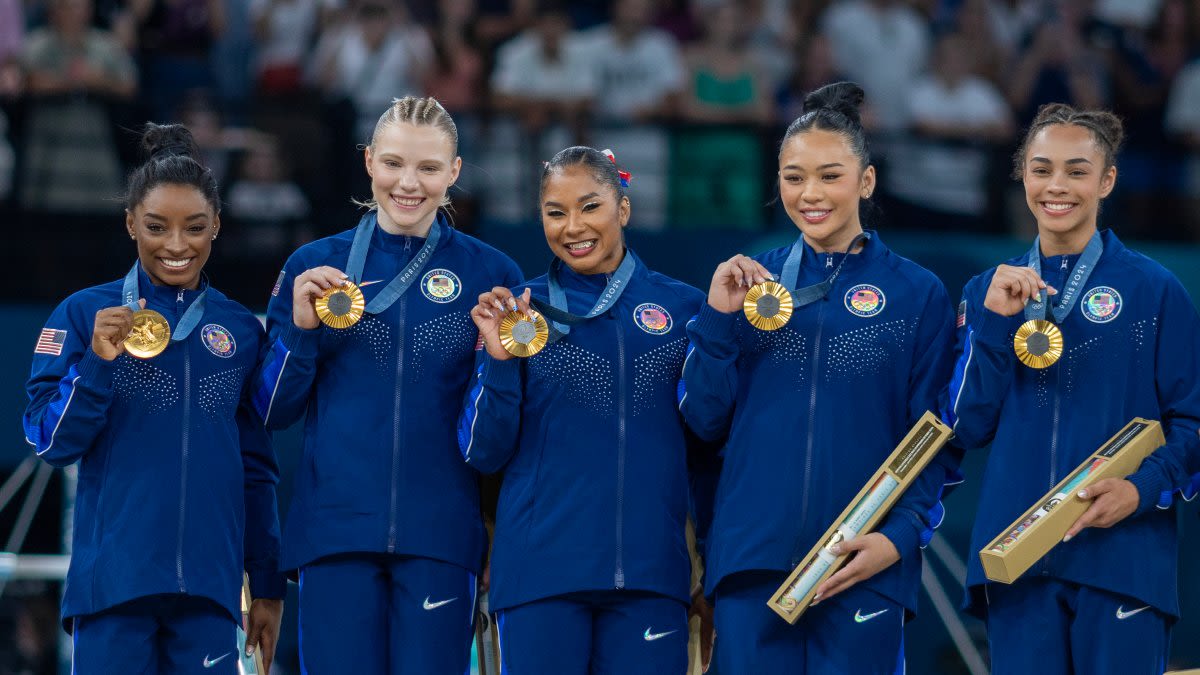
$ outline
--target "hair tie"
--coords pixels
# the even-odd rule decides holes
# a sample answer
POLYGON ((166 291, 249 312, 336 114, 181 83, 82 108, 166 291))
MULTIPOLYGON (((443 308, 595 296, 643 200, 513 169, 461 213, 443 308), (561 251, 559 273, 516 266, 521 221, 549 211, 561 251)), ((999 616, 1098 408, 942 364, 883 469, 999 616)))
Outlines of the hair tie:
MULTIPOLYGON (((621 187, 628 188, 630 184, 631 176, 629 172, 622 170, 618 167, 617 169, 621 187)), ((617 164, 614 153, 610 149, 605 149, 601 151, 615 166, 617 164)))

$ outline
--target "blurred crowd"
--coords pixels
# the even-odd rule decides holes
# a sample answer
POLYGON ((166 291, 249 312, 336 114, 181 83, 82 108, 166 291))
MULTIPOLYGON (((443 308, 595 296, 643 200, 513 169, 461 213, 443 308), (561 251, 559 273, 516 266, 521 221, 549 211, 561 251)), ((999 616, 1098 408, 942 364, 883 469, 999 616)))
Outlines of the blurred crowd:
POLYGON ((454 197, 459 225, 530 223, 541 161, 572 142, 612 148, 634 176, 634 226, 652 230, 713 227, 759 229, 783 219, 773 205, 776 145, 784 127, 799 114, 806 93, 827 82, 850 78, 865 87, 874 161, 881 167, 880 215, 888 227, 967 232, 1016 232, 1029 225, 1021 196, 1009 179, 1014 138, 1043 102, 1112 108, 1125 119, 1130 136, 1106 219, 1129 236, 1194 241, 1200 234, 1200 0, 460 0, 0 0, 0 211, 25 222, 119 215, 123 175, 136 158, 132 131, 147 119, 183 121, 193 129, 224 189, 225 219, 236 223, 244 255, 279 258, 301 241, 350 226, 356 218, 349 198, 367 193, 359 148, 392 98, 408 94, 436 95, 458 120, 465 171, 454 197))

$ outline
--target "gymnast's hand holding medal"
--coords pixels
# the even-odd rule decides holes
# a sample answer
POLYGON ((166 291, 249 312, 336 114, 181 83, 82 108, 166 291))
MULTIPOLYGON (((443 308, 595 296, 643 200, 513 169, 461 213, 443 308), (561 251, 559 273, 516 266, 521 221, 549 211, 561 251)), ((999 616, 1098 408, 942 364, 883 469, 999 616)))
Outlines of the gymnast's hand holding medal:
POLYGON ((508 288, 496 287, 479 296, 478 303, 471 311, 471 316, 477 327, 485 348, 490 356, 497 360, 507 360, 515 357, 528 357, 537 353, 548 343, 548 325, 545 319, 530 306, 530 289, 526 288, 522 296, 515 296, 508 288))
POLYGON ((364 307, 362 291, 340 270, 327 266, 307 270, 296 278, 293 287, 293 322, 299 328, 307 330, 317 329, 322 322, 334 328, 346 328, 354 324, 362 317, 364 307))

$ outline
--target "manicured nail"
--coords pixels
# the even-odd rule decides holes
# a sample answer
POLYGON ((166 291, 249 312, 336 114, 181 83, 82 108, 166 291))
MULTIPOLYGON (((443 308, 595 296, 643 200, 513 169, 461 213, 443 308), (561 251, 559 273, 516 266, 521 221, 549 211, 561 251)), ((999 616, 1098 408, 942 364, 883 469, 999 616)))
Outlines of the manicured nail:
POLYGON ((1064 537, 1063 542, 1068 542, 1072 539, 1072 535, 1069 534, 1064 537))
POLYGON ((829 550, 835 555, 841 555, 843 551, 841 544, 836 544, 829 550))
POLYGON ((253 656, 253 655, 255 651, 255 645, 251 644, 247 646, 246 651, 246 655, 249 656, 253 656))
POLYGON ((1088 495, 1086 490, 1080 490, 1077 494, 1079 498, 1084 499, 1086 499, 1088 495))
POLYGON ((813 600, 810 604, 810 605, 815 606, 820 600, 822 596, 822 594, 818 594, 814 596, 813 600))

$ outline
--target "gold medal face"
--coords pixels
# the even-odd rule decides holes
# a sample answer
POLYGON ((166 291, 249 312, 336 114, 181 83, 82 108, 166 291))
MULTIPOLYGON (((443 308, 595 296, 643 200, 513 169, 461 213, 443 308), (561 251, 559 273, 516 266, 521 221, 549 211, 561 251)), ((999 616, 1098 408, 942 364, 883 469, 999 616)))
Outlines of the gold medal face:
POLYGON ((314 307, 319 319, 328 326, 337 329, 343 329, 352 326, 363 317, 365 306, 365 300, 362 292, 358 286, 348 280, 344 286, 331 288, 322 296, 317 298, 314 303, 314 307))
POLYGON ((1046 368, 1058 361, 1063 352, 1064 339, 1060 329, 1051 322, 1044 320, 1030 320, 1021 325, 1014 338, 1014 350, 1019 360, 1026 366, 1037 369, 1046 368))
POLYGON ((162 353, 169 344, 171 333, 169 324, 163 315, 153 310, 142 309, 134 312, 132 329, 124 341, 125 350, 132 356, 142 359, 150 359, 162 353))
POLYGON ((757 329, 770 331, 780 328, 790 320, 793 310, 793 303, 791 293, 782 285, 773 281, 767 281, 760 284, 756 284, 749 289, 743 304, 743 311, 750 323, 757 329))
POLYGON ((499 329, 499 338, 504 349, 515 356, 523 358, 533 356, 542 350, 547 344, 549 333, 548 323, 539 313, 532 313, 528 316, 518 311, 510 311, 502 317, 499 329))

